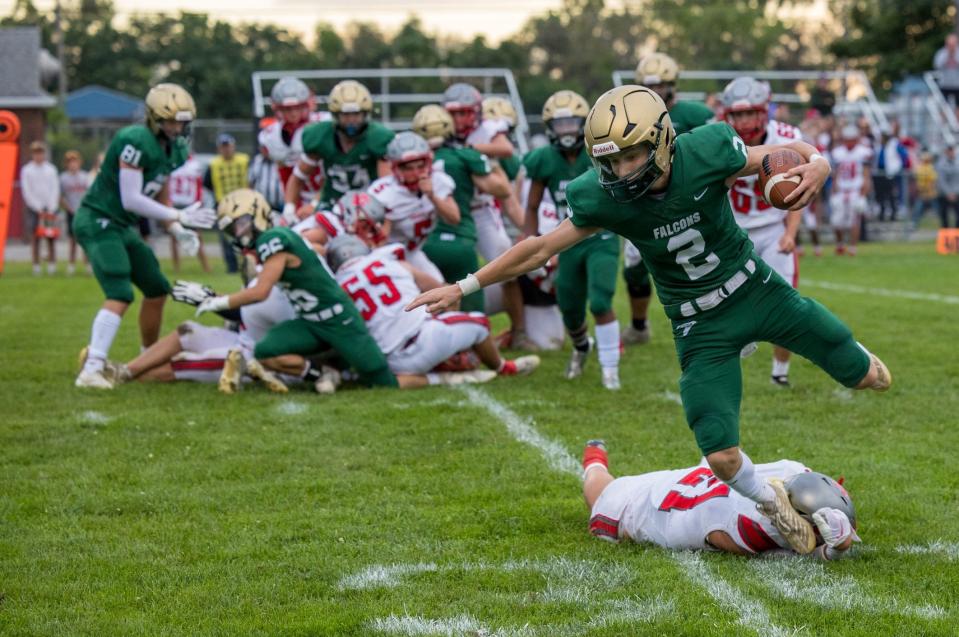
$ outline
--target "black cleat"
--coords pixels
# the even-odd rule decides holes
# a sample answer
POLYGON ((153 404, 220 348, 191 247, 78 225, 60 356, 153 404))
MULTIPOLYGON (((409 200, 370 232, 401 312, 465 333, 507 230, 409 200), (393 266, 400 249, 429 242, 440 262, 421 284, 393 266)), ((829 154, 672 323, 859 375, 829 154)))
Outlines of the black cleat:
POLYGON ((791 388, 791 386, 787 375, 773 375, 770 377, 770 381, 773 385, 784 388, 791 388))

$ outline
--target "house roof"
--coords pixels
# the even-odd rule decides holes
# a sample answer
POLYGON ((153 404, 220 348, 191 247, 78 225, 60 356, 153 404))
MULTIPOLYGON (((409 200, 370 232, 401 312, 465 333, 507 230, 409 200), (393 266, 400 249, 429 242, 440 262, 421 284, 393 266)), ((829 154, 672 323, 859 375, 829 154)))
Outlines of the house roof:
POLYGON ((39 63, 40 45, 40 33, 38 27, 14 27, 12 28, 0 28, 0 60, 4 60, 0 67, 0 108, 50 108, 56 105, 56 99, 40 88, 40 67, 39 63))
POLYGON ((144 115, 144 104, 143 99, 97 85, 90 85, 71 92, 67 95, 65 102, 65 109, 68 116, 71 120, 117 120, 132 121, 142 119, 144 115))

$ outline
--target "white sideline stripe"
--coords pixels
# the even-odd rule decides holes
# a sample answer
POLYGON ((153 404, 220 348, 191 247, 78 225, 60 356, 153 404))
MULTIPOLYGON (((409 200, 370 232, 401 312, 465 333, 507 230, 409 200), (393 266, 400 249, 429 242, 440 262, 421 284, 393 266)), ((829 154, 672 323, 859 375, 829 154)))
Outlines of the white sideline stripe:
POLYGON ((839 576, 825 570, 822 562, 787 558, 766 559, 749 562, 754 574, 768 587, 786 598, 815 604, 825 608, 837 608, 847 610, 859 610, 874 614, 888 613, 911 616, 923 619, 933 619, 945 616, 944 608, 933 605, 916 606, 891 599, 873 596, 862 590, 854 579, 847 575, 839 576))
POLYGON ((948 542, 941 540, 936 540, 924 545, 900 545, 895 548, 897 552, 903 554, 920 555, 924 554, 941 555, 952 561, 959 559, 959 543, 955 542, 948 542))
MULTIPOLYGON (((735 610, 739 615, 738 623, 752 630, 762 637, 774 637, 791 635, 793 631, 786 631, 772 623, 765 608, 760 602, 753 600, 718 576, 711 573, 699 556, 687 553, 678 553, 672 557, 681 567, 687 577, 705 589, 719 604, 735 610)), ((543 437, 532 425, 530 420, 523 419, 507 407, 481 390, 468 386, 459 387, 474 404, 483 408, 502 421, 507 428, 517 439, 540 449, 550 466, 554 469, 582 477, 580 465, 560 444, 543 437)))
POLYGON ((111 421, 112 417, 97 411, 91 410, 83 412, 80 416, 81 420, 88 423, 95 424, 104 424, 111 421))
POLYGON ((283 415, 289 415, 291 416, 300 415, 308 411, 308 407, 305 405, 299 402, 289 400, 285 400, 278 404, 275 409, 279 413, 283 415))
POLYGON ((690 551, 675 552, 671 556, 688 578, 703 588, 722 606, 734 611, 739 615, 738 623, 757 633, 761 637, 773 637, 793 635, 797 630, 786 630, 774 624, 764 606, 759 602, 751 599, 712 572, 698 554, 690 551))
POLYGON ((376 630, 390 634, 413 637, 418 636, 442 636, 457 637, 464 634, 474 634, 487 635, 488 631, 482 624, 475 619, 467 615, 463 615, 447 619, 430 619, 422 617, 406 615, 402 616, 392 614, 386 618, 377 618, 372 623, 372 627, 376 630))
POLYGON ((801 279, 800 284, 829 290, 849 292, 869 295, 935 302, 953 305, 959 305, 959 296, 955 296, 932 293, 925 293, 912 291, 870 287, 848 284, 806 279, 801 279))
POLYGON ((417 563, 414 564, 373 565, 355 574, 344 577, 340 582, 338 588, 342 590, 362 590, 378 588, 391 588, 397 586, 400 580, 404 576, 426 572, 437 572, 437 565, 433 563, 417 563))
POLYGON ((534 428, 532 419, 521 417, 480 389, 468 386, 460 386, 459 389, 466 394, 472 404, 484 409, 503 423, 511 434, 519 441, 537 448, 542 453, 550 467, 558 471, 581 477, 582 470, 580 464, 561 444, 542 435, 534 428))

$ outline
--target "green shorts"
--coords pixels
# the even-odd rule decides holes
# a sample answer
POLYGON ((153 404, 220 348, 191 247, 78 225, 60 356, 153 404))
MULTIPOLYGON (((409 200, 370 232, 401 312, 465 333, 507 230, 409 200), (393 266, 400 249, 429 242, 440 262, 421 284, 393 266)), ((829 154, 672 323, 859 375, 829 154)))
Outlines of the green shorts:
POLYGON ((576 330, 583 326, 586 320, 586 309, 588 301, 589 310, 594 316, 606 313, 613 309, 613 299, 616 289, 619 262, 620 240, 618 236, 609 232, 601 232, 573 246, 560 254, 555 286, 557 295, 557 301, 565 327, 569 330, 576 330))
POLYGON ((113 221, 81 206, 73 217, 73 229, 76 239, 87 255, 95 276, 107 299, 130 303, 134 300, 134 284, 148 298, 163 297, 172 290, 170 283, 162 273, 154 252, 139 235, 136 227, 118 225, 113 221))
POLYGON ((764 262, 754 256, 756 271, 744 284, 715 308, 687 317, 676 316, 673 305, 667 308, 672 324, 675 345, 681 367, 680 390, 686 418, 703 455, 739 445, 739 418, 742 393, 741 349, 748 343, 762 341, 778 345, 810 360, 845 387, 855 387, 868 374, 870 358, 853 338, 851 331, 844 323, 817 301, 802 296, 764 262))
MULTIPOLYGON (((468 239, 446 232, 434 232, 427 239, 422 248, 427 257, 436 265, 443 275, 446 283, 454 283, 477 271, 479 266, 475 240, 468 239)), ((474 311, 479 312, 484 312, 484 296, 482 290, 462 298, 460 310, 466 312, 474 311)))
POLYGON ((397 386, 397 379, 389 369, 384 355, 368 332, 359 313, 352 306, 340 314, 324 321, 315 321, 299 318, 286 321, 275 326, 255 345, 254 356, 258 359, 266 359, 288 354, 296 354, 307 357, 332 347, 353 368, 359 373, 361 382, 369 386, 397 386))

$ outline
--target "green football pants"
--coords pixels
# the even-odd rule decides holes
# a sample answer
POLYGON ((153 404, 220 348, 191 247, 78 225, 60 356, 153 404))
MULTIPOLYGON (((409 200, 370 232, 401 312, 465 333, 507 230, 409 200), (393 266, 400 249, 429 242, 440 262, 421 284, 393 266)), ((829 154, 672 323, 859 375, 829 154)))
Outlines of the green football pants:
MULTIPOLYGON (((475 240, 468 239, 449 233, 434 233, 429 236, 422 249, 430 260, 438 267, 447 283, 454 283, 477 271, 479 266, 475 240)), ((478 291, 463 298, 461 303, 460 310, 466 312, 484 312, 484 296, 482 291, 478 291)))
POLYGON ((742 386, 740 351, 746 344, 759 341, 770 342, 809 359, 845 387, 854 387, 868 374, 870 358, 853 338, 851 331, 842 321, 815 300, 802 296, 760 259, 754 258, 757 268, 749 280, 716 308, 687 317, 671 318, 675 345, 681 368, 680 391, 687 422, 695 435, 698 446, 704 455, 739 445, 739 420, 742 386))
POLYGON ((579 329, 585 323, 587 304, 590 312, 595 316, 612 310, 617 281, 620 241, 617 235, 607 232, 601 232, 571 247, 560 254, 556 280, 557 301, 565 327, 569 330, 579 329))

